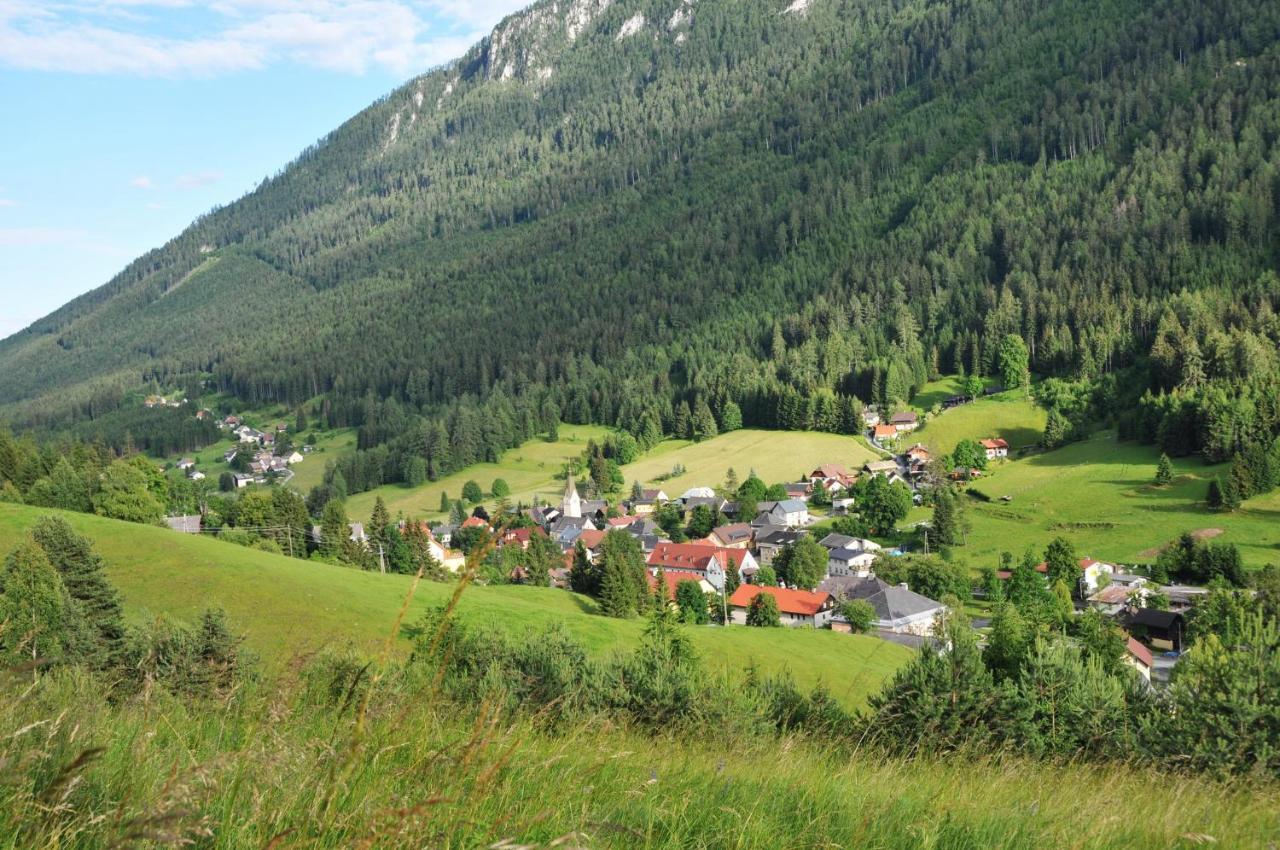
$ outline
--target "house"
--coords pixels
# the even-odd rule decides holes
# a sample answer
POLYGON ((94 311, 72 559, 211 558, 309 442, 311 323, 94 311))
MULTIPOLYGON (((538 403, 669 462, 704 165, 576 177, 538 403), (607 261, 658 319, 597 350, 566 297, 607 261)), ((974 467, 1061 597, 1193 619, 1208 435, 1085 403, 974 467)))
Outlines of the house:
POLYGON ((1162 591, 1169 602, 1169 610, 1177 612, 1185 612, 1194 608, 1206 597, 1209 592, 1207 588, 1185 585, 1169 585, 1163 587, 1162 591))
POLYGON ((1130 603, 1131 596, 1138 596, 1135 600, 1140 605, 1145 594, 1140 588, 1136 589, 1113 583, 1088 596, 1087 601, 1089 607, 1099 611, 1105 615, 1112 616, 1120 614, 1130 603))
MULTIPOLYGON (((1081 571, 1077 590, 1082 597, 1087 597, 1094 593, 1104 581, 1102 577, 1106 576, 1105 584, 1110 582, 1110 576, 1115 573, 1116 569, 1113 565, 1090 558, 1081 558, 1078 562, 1081 571)), ((1042 562, 1036 566, 1036 570, 1047 575, 1047 563, 1042 562)))
POLYGON ((862 578, 832 576, 821 582, 818 588, 832 594, 834 598, 842 602, 860 599, 867 601, 876 611, 876 619, 873 624, 876 629, 893 634, 904 634, 926 637, 932 635, 935 619, 946 610, 941 603, 910 590, 905 583, 894 585, 875 577, 862 578))
POLYGON ((892 440, 896 438, 898 431, 894 426, 885 424, 886 425, 877 425, 873 427, 872 437, 874 441, 878 443, 892 440))
POLYGON ((176 468, 180 470, 187 470, 196 466, 196 462, 194 459, 185 457, 177 461, 176 468))
POLYGON ((238 448, 234 447, 224 452, 223 458, 224 462, 229 463, 234 461, 238 454, 238 448))
POLYGON ((807 532, 782 529, 775 529, 762 534, 757 530, 756 544, 759 555, 759 563, 763 565, 769 565, 780 551, 786 546, 794 543, 804 536, 807 532))
POLYGON ((750 547, 754 531, 748 523, 735 523, 717 527, 711 531, 709 538, 716 546, 724 548, 746 549, 750 547))
POLYGON ((919 463, 924 464, 928 462, 931 456, 927 447, 923 444, 917 443, 906 452, 907 461, 912 464, 919 463))
POLYGON ((863 420, 867 428, 873 428, 880 424, 880 415, 878 410, 869 405, 864 407, 862 414, 863 420))
POLYGON ((299 452, 295 450, 285 457, 286 464, 293 465, 302 462, 305 458, 305 456, 299 452))
POLYGON ((1182 651, 1185 632, 1185 618, 1182 613, 1146 608, 1138 608, 1125 612, 1119 619, 1120 624, 1133 636, 1144 639, 1154 647, 1165 650, 1182 651))
POLYGON ((746 625, 747 613, 753 599, 761 593, 766 593, 773 597, 777 603, 780 621, 784 626, 799 627, 825 628, 829 625, 834 614, 835 602, 830 593, 819 591, 815 592, 774 587, 743 584, 738 587, 728 601, 731 611, 731 622, 740 625, 746 625))
POLYGON ((980 444, 985 451, 987 460, 993 460, 1007 457, 1009 448, 1008 444, 1004 439, 998 438, 980 440, 980 444))
POLYGON ((868 576, 876 558, 883 547, 871 540, 833 533, 822 538, 819 542, 828 552, 828 576, 868 576))
POLYGON ((202 517, 198 515, 181 516, 167 517, 165 521, 169 528, 172 530, 188 534, 197 534, 201 533, 202 527, 202 517))
POLYGON ((919 424, 918 414, 913 411, 899 411, 890 417, 889 424, 893 426, 898 433, 910 432, 916 430, 919 424))
POLYGON ((1144 679, 1150 683, 1153 665, 1153 657, 1151 652, 1148 648, 1132 637, 1127 637, 1125 663, 1137 670, 1144 679))
POLYGON ((571 548, 581 533, 588 530, 597 530, 591 519, 584 517, 575 517, 561 516, 551 523, 547 530, 550 537, 563 549, 571 548))
POLYGON ((233 475, 233 480, 236 488, 238 489, 246 487, 255 482, 255 477, 252 475, 238 473, 233 475))
POLYGON ((456 526, 449 524, 441 524, 429 530, 434 538, 446 547, 451 544, 453 534, 456 530, 456 526))
POLYGON ((237 428, 242 424, 242 420, 238 417, 233 415, 228 415, 221 423, 222 427, 233 429, 237 428))
POLYGON ((683 512, 686 518, 690 517, 697 508, 704 505, 714 513, 724 513, 724 509, 727 504, 725 500, 717 496, 714 495, 710 496, 696 496, 681 500, 683 512))
POLYGON ((528 550, 533 535, 546 536, 546 532, 539 528, 525 528, 510 528, 503 532, 498 541, 497 545, 501 546, 516 545, 522 550, 528 550))
POLYGON ((350 536, 350 540, 355 543, 366 544, 369 540, 362 523, 354 522, 349 524, 350 536))
POLYGON ((651 572, 660 567, 663 569, 696 573, 706 578, 714 585, 722 585, 725 574, 733 569, 737 569, 740 575, 753 575, 758 568, 756 560, 749 551, 702 544, 678 544, 667 542, 659 542, 648 556, 646 562, 651 572))
POLYGON ((188 472, 186 477, 192 481, 198 481, 203 480, 207 477, 205 473, 196 468, 192 468, 188 472))
POLYGON ((767 517, 770 524, 791 527, 802 527, 810 522, 807 503, 799 499, 787 499, 779 502, 766 501, 757 503, 758 516, 763 515, 767 517))
POLYGON ((693 487, 684 492, 680 498, 681 501, 687 503, 690 499, 705 498, 713 498, 716 494, 712 488, 703 486, 704 487, 693 487))
POLYGON ((901 472, 901 468, 896 460, 881 460, 870 462, 864 465, 864 471, 873 476, 879 475, 887 478, 890 482, 907 483, 901 472))
POLYGON ((641 492, 641 500, 660 504, 670 501, 666 493, 660 489, 643 489, 641 492))
MULTIPOLYGON (((679 571, 668 571, 664 569, 661 574, 666 586, 665 591, 667 599, 674 601, 677 587, 681 582, 691 581, 698 585, 700 590, 704 593, 718 593, 717 589, 708 582, 705 577, 693 572, 679 571)), ((651 591, 657 589, 658 577, 657 573, 647 572, 646 576, 651 591)))
POLYGON ((784 489, 788 498, 793 498, 806 499, 813 493, 813 485, 806 481, 785 484, 784 489))
POLYGON ((856 476, 838 464, 825 464, 810 472, 808 479, 810 484, 814 487, 822 486, 829 493, 851 488, 856 482, 856 476))

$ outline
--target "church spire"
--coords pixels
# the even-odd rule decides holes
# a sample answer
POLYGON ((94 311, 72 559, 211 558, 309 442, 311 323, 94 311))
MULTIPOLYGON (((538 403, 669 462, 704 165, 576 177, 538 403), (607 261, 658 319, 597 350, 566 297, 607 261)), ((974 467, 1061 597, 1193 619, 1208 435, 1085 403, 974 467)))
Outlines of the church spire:
POLYGON ((567 475, 566 487, 562 501, 562 508, 561 512, 563 516, 577 518, 582 516, 582 506, 581 499, 577 491, 572 472, 567 475))

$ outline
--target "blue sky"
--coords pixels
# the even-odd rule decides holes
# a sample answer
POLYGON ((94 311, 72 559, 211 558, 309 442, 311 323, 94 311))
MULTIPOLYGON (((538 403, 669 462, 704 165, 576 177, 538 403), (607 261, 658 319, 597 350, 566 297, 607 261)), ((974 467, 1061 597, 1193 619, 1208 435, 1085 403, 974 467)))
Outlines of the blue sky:
POLYGON ((0 296, 0 338, 15 332, 79 294, 103 284, 133 258, 179 233, 192 219, 216 205, 231 202, 347 118, 404 81, 463 52, 504 16, 530 0, 93 0, 0 0, 0 296))

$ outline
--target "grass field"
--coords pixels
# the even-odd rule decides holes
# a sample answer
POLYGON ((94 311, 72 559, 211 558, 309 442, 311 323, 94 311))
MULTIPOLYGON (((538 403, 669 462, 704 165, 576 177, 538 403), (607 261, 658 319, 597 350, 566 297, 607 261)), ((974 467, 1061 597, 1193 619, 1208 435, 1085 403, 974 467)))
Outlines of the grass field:
MULTIPOLYGON (((221 605, 253 649, 275 667, 297 654, 332 645, 372 649, 383 641, 410 586, 410 577, 381 575, 278 556, 203 537, 183 535, 161 528, 134 525, 82 514, 64 514, 77 529, 91 538, 107 563, 110 579, 122 593, 133 618, 164 613, 191 620, 209 605, 221 605)), ((872 638, 817 631, 702 628, 691 630, 694 645, 712 670, 744 670, 754 662, 763 671, 790 671, 798 683, 810 687, 821 681, 842 701, 856 706, 911 655, 907 649, 872 638)), ((597 615, 594 600, 558 589, 511 586, 468 588, 460 608, 467 617, 514 630, 560 622, 594 651, 605 652, 631 647, 644 627, 640 620, 623 621, 597 615)), ((37 516, 47 511, 0 503, 0 553, 10 550, 37 516)), ((453 585, 423 582, 414 597, 408 621, 450 597, 453 585)))
POLYGON ((337 429, 332 431, 318 432, 314 450, 306 454, 304 461, 292 467, 295 476, 289 481, 289 486, 305 495, 313 487, 323 483, 325 468, 327 461, 354 450, 356 445, 356 429, 337 429))
POLYGON ((732 467, 741 481, 753 470, 768 484, 794 482, 822 463, 837 463, 854 472, 868 461, 880 458, 860 438, 817 432, 784 432, 747 429, 731 432, 697 444, 684 440, 666 440, 638 461, 622 469, 627 486, 637 480, 646 486, 659 484, 672 499, 692 486, 717 486, 723 483, 728 469, 732 467), (686 470, 683 474, 658 483, 659 477, 670 473, 676 464, 682 464, 686 470))
POLYGON ((917 441, 925 444, 936 454, 949 454, 960 441, 966 439, 1003 438, 1009 443, 1012 451, 1037 444, 1042 437, 1047 413, 1023 394, 1003 393, 944 411, 930 419, 912 435, 908 435, 900 442, 907 444, 917 441))
POLYGON ((539 496, 558 503, 564 488, 563 479, 557 479, 566 461, 581 455, 590 439, 603 440, 611 430, 601 426, 561 425, 558 441, 550 443, 538 437, 504 453, 497 463, 477 464, 417 488, 396 484, 383 486, 372 491, 351 496, 347 501, 348 514, 354 519, 365 520, 370 516, 377 496, 383 497, 392 516, 402 512, 407 516, 425 518, 441 518, 440 499, 442 491, 452 499, 459 498, 465 482, 475 480, 487 495, 496 477, 505 480, 511 489, 510 500, 512 504, 533 502, 539 496))
MULTIPOLYGON (((972 486, 994 498, 991 503, 968 502, 973 526, 968 546, 957 550, 973 564, 994 563, 1000 551, 1022 552, 1028 544, 1042 550, 1055 535, 1070 538, 1081 555, 1128 564, 1154 561, 1155 550, 1187 530, 1222 529, 1216 540, 1237 544, 1248 566, 1280 563, 1280 493, 1274 492, 1246 502, 1242 509, 1231 513, 1213 512, 1203 506, 1208 480, 1215 474, 1225 474, 1226 466, 1210 466, 1195 458, 1174 459, 1175 481, 1164 488, 1153 484, 1159 454, 1155 448, 1116 440, 1112 432, 1103 432, 1090 440, 1020 460, 994 464, 988 475, 972 486)), ((908 521, 928 516, 919 510, 908 521)))

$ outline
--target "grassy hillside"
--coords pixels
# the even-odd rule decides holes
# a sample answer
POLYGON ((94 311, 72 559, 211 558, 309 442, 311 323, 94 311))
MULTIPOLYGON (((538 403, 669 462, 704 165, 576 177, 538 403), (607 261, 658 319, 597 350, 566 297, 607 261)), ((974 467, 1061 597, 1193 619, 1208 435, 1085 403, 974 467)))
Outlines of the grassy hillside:
POLYGON ((936 453, 950 453, 960 441, 965 439, 1004 438, 1013 450, 1036 444, 1042 437, 1047 413, 1022 393, 1010 392, 983 399, 945 411, 933 417, 913 435, 908 437, 904 443, 916 440, 927 445, 936 453))
POLYGON ((1041 549, 1053 536, 1062 535, 1073 541, 1082 555, 1128 563, 1153 561, 1156 549, 1185 531, 1221 532, 1217 539, 1236 544, 1250 567, 1280 562, 1280 492, 1252 499, 1232 514, 1210 511, 1203 505, 1209 477, 1226 472, 1225 466, 1210 466, 1195 458, 1174 459, 1175 481, 1165 488, 1153 484, 1159 453, 1154 448, 1116 440, 1109 431, 1092 439, 1028 458, 994 465, 988 475, 972 486, 994 498, 988 505, 971 501, 969 515, 973 524, 969 545, 959 551, 976 563, 992 563, 1003 549, 1019 554, 1029 544, 1041 549))
MULTIPOLYGON (((673 497, 693 485, 720 486, 729 468, 733 468, 741 480, 753 469, 768 483, 792 481, 822 463, 841 463, 852 470, 877 457, 860 438, 813 432, 766 431, 749 429, 732 432, 696 444, 687 440, 665 440, 639 460, 621 469, 628 489, 634 480, 648 486, 660 486, 673 497), (683 474, 661 481, 678 463, 686 468, 683 474)), ((504 478, 513 490, 509 501, 531 503, 536 496, 557 503, 565 485, 558 476, 566 460, 581 455, 589 439, 602 440, 609 430, 601 427, 564 425, 555 444, 537 438, 505 453, 497 464, 478 464, 418 488, 389 485, 348 498, 347 507, 351 517, 365 519, 371 514, 376 496, 382 496, 393 516, 400 511, 411 516, 438 517, 441 491, 456 499, 466 481, 475 480, 487 494, 495 478, 504 478)))
POLYGON ((347 504, 349 514, 354 518, 366 518, 371 514, 376 498, 381 495, 393 516, 400 512, 413 517, 440 517, 440 494, 446 492, 451 499, 458 499, 466 481, 475 480, 487 495, 495 478, 503 478, 511 488, 510 501, 530 503, 538 496, 558 501, 564 488, 563 479, 557 479, 566 461, 581 455, 590 439, 602 440, 611 430, 600 426, 561 425, 557 442, 534 439, 504 453, 497 463, 477 464, 417 488, 400 485, 388 485, 350 497, 347 504))
POLYGON ((491 722, 393 681, 378 688, 358 730, 349 716, 304 700, 291 689, 194 708, 172 701, 111 705, 83 680, 50 678, 16 699, 0 699, 0 755, 33 768, 26 781, 0 784, 0 848, 30 850, 120 846, 131 831, 231 850, 270 847, 345 848, 727 848, 738 850, 1049 850, 1185 850, 1208 846, 1244 850, 1273 847, 1280 822, 1276 785, 1257 778, 1231 785, 1117 766, 1054 765, 966 756, 943 760, 884 760, 870 753, 831 749, 816 741, 740 735, 728 727, 717 737, 672 733, 650 736, 576 718, 535 724, 491 722), (60 795, 56 809, 39 800, 63 767, 90 745, 105 748, 60 795))
POLYGON ((725 480, 727 470, 732 467, 741 481, 753 470, 767 483, 794 481, 822 463, 839 463, 854 471, 870 460, 879 459, 860 438, 816 432, 765 431, 748 429, 733 432, 699 443, 668 439, 638 461, 622 469, 627 485, 638 480, 645 486, 659 484, 672 498, 692 486, 717 486, 725 480), (687 470, 682 474, 660 482, 657 478, 669 474, 678 463, 687 470))
MULTIPOLYGON (((410 577, 381 575, 273 555, 202 537, 183 536, 165 529, 134 525, 82 514, 67 514, 68 521, 91 538, 106 560, 111 581, 122 591, 131 617, 165 613, 191 619, 207 606, 222 605, 250 645, 275 667, 292 656, 328 645, 352 645, 369 650, 382 644, 409 589, 410 577)), ((710 670, 742 671, 754 663, 763 671, 788 671, 805 687, 822 682, 842 701, 856 706, 911 654, 905 649, 879 640, 820 631, 721 629, 709 627, 692 631, 694 644, 710 670)), ((602 652, 631 647, 644 628, 640 620, 622 621, 597 615, 594 600, 554 588, 510 587, 469 587, 462 601, 463 615, 513 629, 559 622, 593 649, 602 652)), ((0 553, 9 551, 42 510, 0 503, 0 553)), ((423 582, 414 597, 408 621, 450 597, 452 585, 423 582)))

